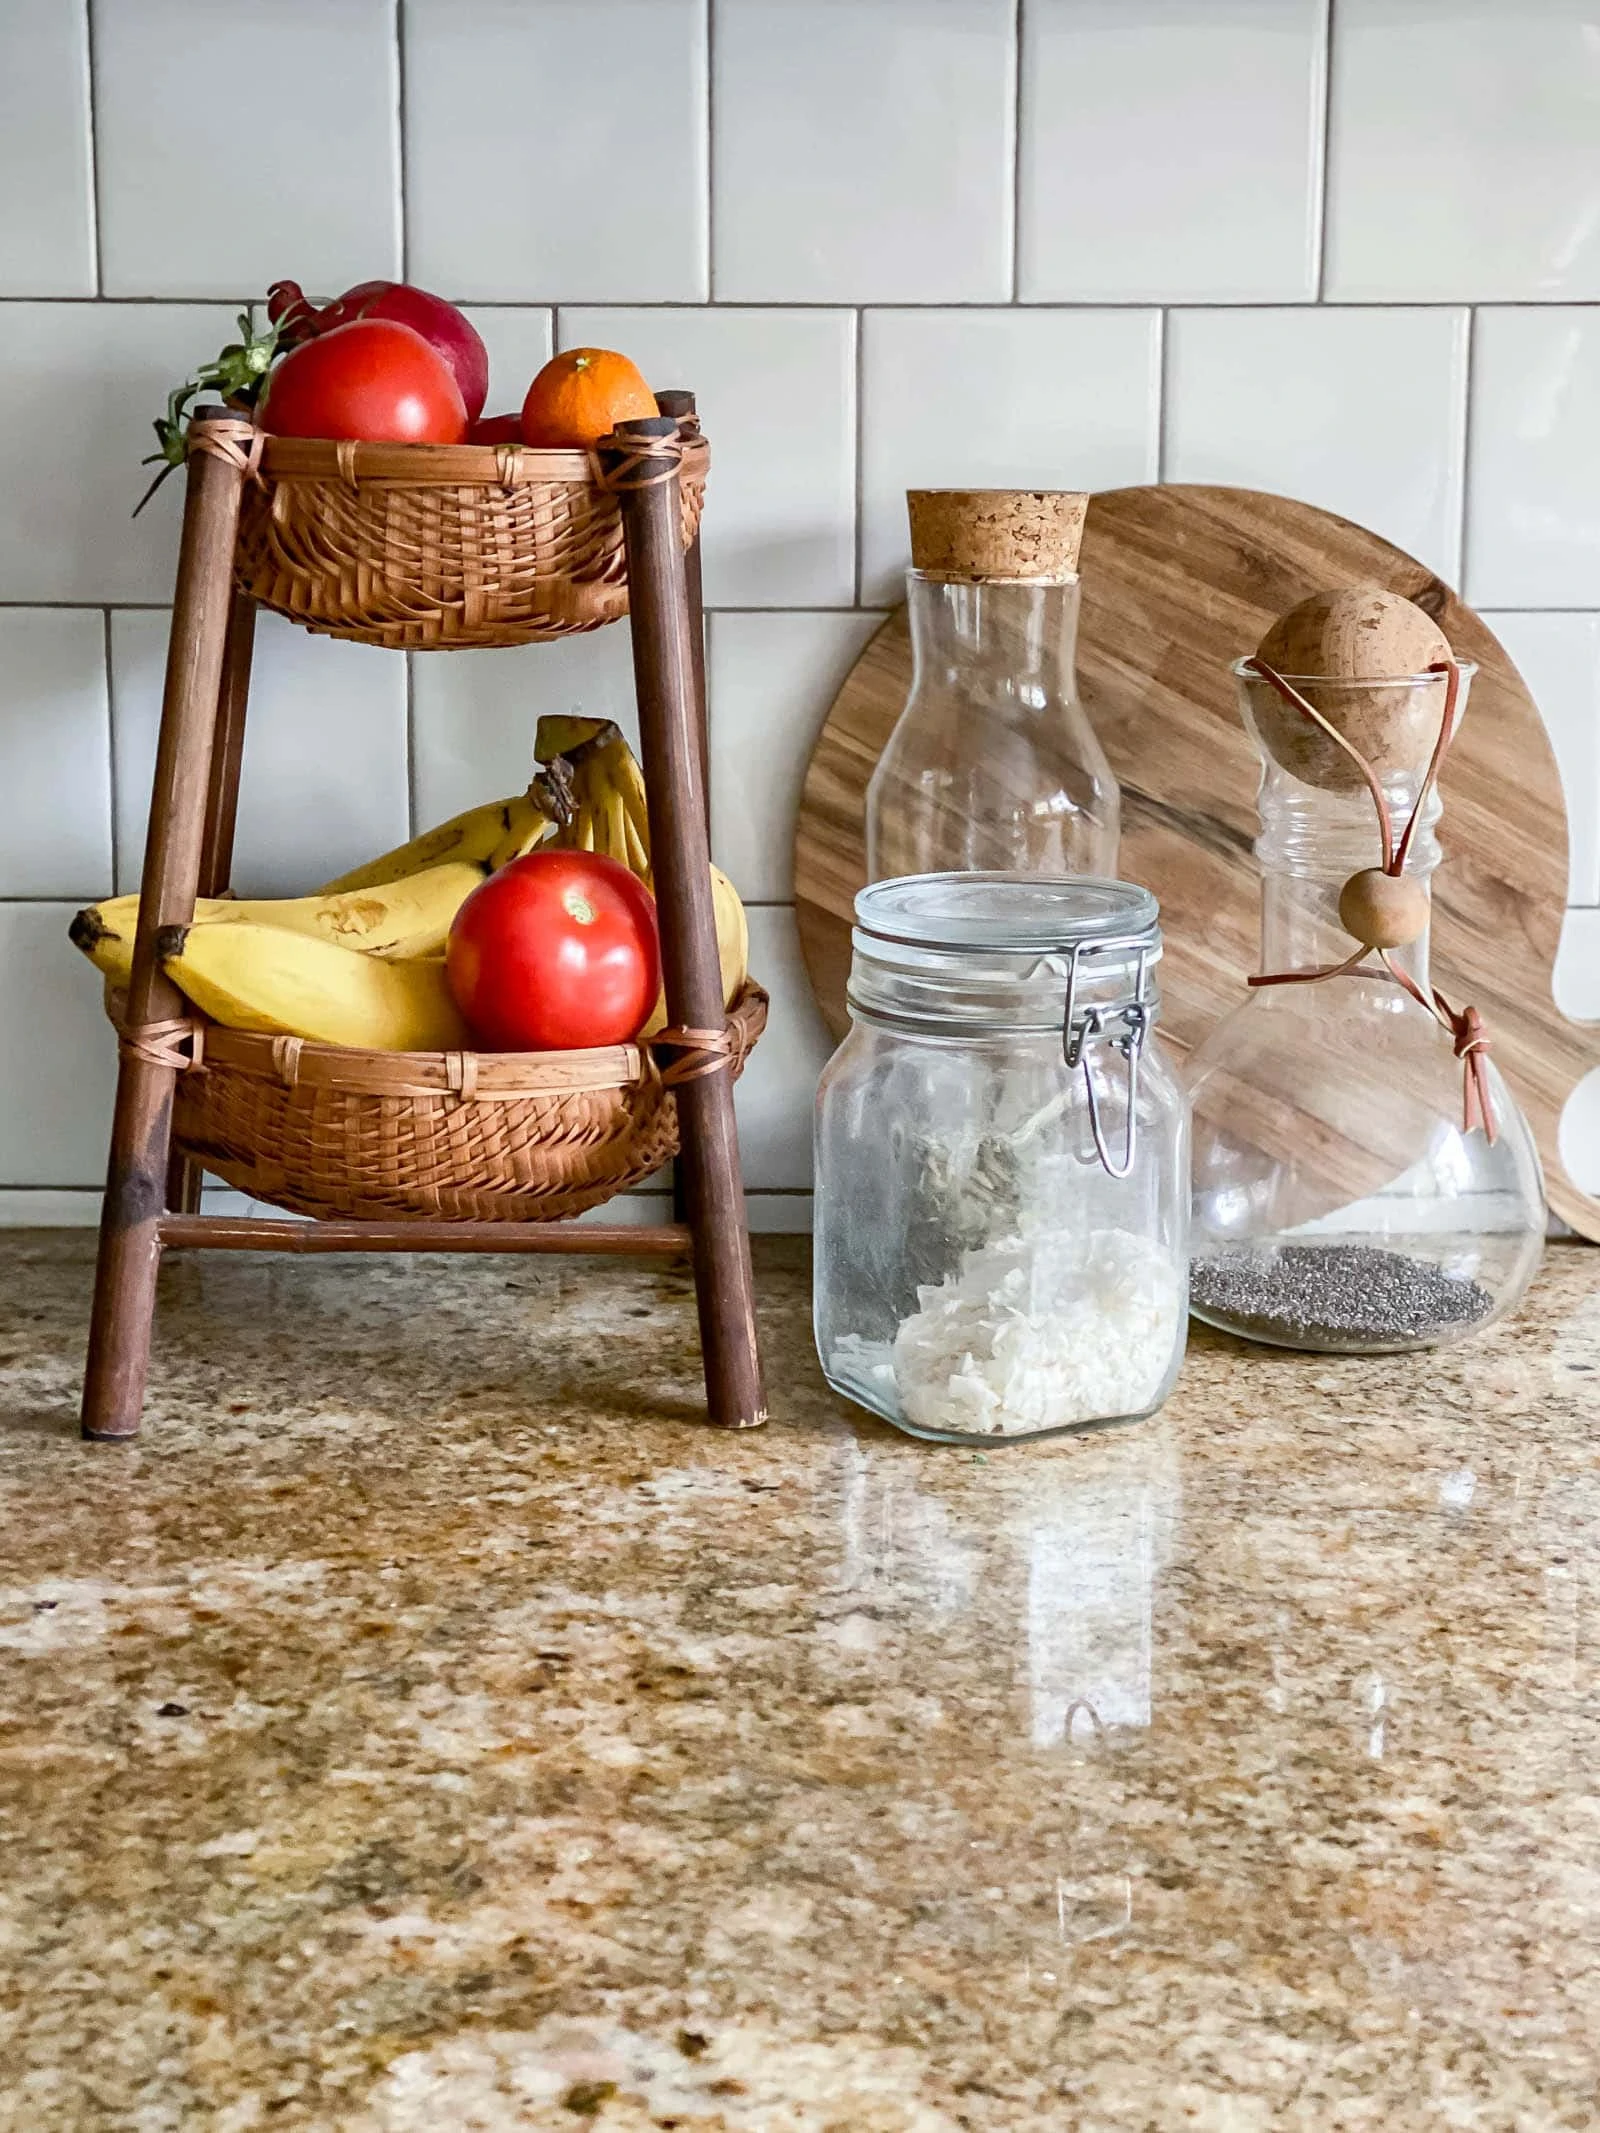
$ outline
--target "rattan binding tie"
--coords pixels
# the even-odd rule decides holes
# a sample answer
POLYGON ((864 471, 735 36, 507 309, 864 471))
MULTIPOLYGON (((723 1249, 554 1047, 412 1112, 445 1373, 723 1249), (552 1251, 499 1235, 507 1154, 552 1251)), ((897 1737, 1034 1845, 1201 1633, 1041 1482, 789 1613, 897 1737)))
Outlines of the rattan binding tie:
POLYGON ((454 1051, 444 1055, 449 1092, 462 1104, 470 1104, 476 1099, 478 1084, 478 1056, 476 1052, 454 1051))
POLYGON ((624 454, 615 469, 606 470, 598 447, 588 455, 596 484, 612 491, 643 489, 670 481, 678 473, 686 441, 679 435, 665 435, 657 438, 630 440, 620 444, 609 444, 607 448, 624 454))
POLYGON ((261 481, 260 464, 266 441, 266 433, 250 422, 237 418, 207 419, 192 423, 187 434, 187 450, 217 457, 257 481, 261 481))
POLYGON ((278 1035, 273 1037, 271 1047, 273 1068, 284 1087, 292 1089, 298 1086, 300 1075, 300 1066, 305 1040, 298 1036, 278 1035))
POLYGON ((727 1025, 715 1030, 678 1026, 663 1029, 653 1041, 652 1050, 673 1052, 680 1055, 659 1069, 663 1087, 675 1087, 727 1069, 733 1064, 734 1034, 727 1025))
POLYGON ((146 1024, 135 1028, 122 1027, 119 1032, 119 1052, 128 1059, 181 1072, 200 1069, 203 1065, 204 1039, 203 1026, 183 1016, 146 1024))
POLYGON ((520 443, 503 442, 495 446, 497 476, 501 487, 508 491, 533 478, 528 458, 528 448, 520 443))

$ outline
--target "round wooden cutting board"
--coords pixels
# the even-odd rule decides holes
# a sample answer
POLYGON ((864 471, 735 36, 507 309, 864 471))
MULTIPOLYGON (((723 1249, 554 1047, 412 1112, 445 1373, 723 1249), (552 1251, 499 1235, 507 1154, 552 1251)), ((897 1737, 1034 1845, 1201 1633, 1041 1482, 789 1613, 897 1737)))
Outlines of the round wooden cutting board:
MULTIPOLYGON (((1373 581, 1411 600, 1436 618, 1457 654, 1479 665, 1461 733, 1445 765, 1434 943, 1436 981, 1454 1004, 1476 1003, 1487 1022, 1496 1058, 1536 1131, 1553 1209, 1582 1236, 1600 1242, 1600 1202, 1567 1178, 1557 1149, 1560 1113, 1574 1086, 1600 1062, 1600 1025, 1573 1025, 1556 1009, 1550 986, 1567 893, 1567 832, 1560 777, 1534 701, 1502 648, 1475 613, 1424 566, 1362 528, 1308 505, 1249 490, 1160 484, 1102 493, 1091 500, 1081 558, 1083 595, 1078 667, 1084 702, 1123 788, 1122 873, 1158 894, 1165 932, 1163 1035, 1181 1056, 1245 995, 1245 980, 1258 964, 1258 877, 1252 850, 1258 765, 1238 718, 1230 662, 1251 652, 1274 617, 1314 591, 1373 581)), ((853 895, 864 884, 864 805, 867 782, 907 697, 912 665, 903 607, 871 639, 836 698, 810 761, 796 828, 795 893, 802 952, 824 1017, 842 1035, 853 895)))

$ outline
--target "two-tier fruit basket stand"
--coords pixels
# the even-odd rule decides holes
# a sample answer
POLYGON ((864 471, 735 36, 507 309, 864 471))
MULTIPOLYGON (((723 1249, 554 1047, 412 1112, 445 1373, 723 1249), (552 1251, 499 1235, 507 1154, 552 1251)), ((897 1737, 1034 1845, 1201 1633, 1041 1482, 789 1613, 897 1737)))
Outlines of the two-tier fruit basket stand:
POLYGON ((83 1402, 83 1434, 95 1440, 129 1439, 139 1428, 163 1250, 692 1253, 710 1420, 739 1428, 765 1420, 732 1083, 764 1023, 765 997, 753 985, 725 1012, 710 877, 698 526, 709 454, 688 393, 661 393, 659 418, 621 424, 592 454, 502 446, 389 446, 271 439, 220 405, 196 409, 132 976, 118 1008, 119 1071, 83 1402), (668 1025, 649 1045, 555 1054, 365 1053, 207 1026, 163 970, 164 937, 192 922, 197 896, 226 894, 229 880, 256 607, 273 608, 313 630, 389 647, 438 650, 542 642, 629 616, 663 960, 668 1025), (574 1216, 656 1169, 677 1152, 684 1221, 657 1227, 578 1223, 574 1216), (310 1220, 215 1217, 199 1211, 202 1169, 310 1220))

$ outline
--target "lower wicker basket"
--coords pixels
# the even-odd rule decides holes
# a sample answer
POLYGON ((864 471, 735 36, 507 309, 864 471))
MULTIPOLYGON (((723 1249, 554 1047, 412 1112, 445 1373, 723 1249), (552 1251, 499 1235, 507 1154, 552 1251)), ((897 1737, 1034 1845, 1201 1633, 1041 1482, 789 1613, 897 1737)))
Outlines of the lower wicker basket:
MULTIPOLYGON (((309 1216, 377 1219, 403 1214, 478 1221, 550 1221, 579 1214, 656 1172, 678 1152, 676 1102, 649 1050, 636 1046, 542 1054, 400 1054, 349 1050, 206 1026, 195 1064, 179 1075, 173 1124, 176 1142, 210 1172, 248 1195, 309 1216)), ((749 983, 728 1013, 736 1074, 766 1025, 767 995, 749 983)))

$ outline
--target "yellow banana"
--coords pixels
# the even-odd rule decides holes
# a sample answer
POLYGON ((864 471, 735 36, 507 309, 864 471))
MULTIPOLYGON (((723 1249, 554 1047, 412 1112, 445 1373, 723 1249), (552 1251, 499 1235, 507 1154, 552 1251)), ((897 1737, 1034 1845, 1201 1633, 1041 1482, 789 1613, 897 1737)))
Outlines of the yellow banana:
MULTIPOLYGON (((196 905, 195 925, 251 923, 270 925, 389 959, 408 959, 440 952, 459 906, 488 874, 486 861, 450 861, 380 887, 282 900, 203 899, 196 905)), ((139 903, 138 896, 129 894, 80 911, 71 924, 70 937, 108 977, 125 986, 129 979, 139 903)))
MULTIPOLYGON (((713 864, 711 871, 720 967, 725 1006, 730 1006, 745 985, 748 974, 748 923, 742 902, 728 877, 713 864)), ((640 1033, 640 1040, 645 1042, 667 1024, 664 991, 649 1020, 640 1033)))
POLYGON ((298 1036, 326 1044, 376 1050, 419 1051, 465 1049, 470 1041, 450 993, 442 960, 385 961, 325 940, 243 920, 229 925, 195 925, 181 937, 181 946, 163 960, 167 973, 194 1004, 217 1022, 234 1029, 298 1036))
MULTIPOLYGON (((552 811, 564 814, 552 843, 560 848, 598 851, 627 865, 648 887, 652 884, 648 809, 642 771, 622 732, 611 721, 549 717, 539 720, 534 752, 550 766, 546 780, 552 811)), ((729 878, 713 865, 711 872, 724 1002, 729 1005, 746 983, 748 971, 748 930, 745 910, 729 878)), ((665 1001, 660 1001, 641 1035, 648 1037, 665 1025, 665 1001)))
POLYGON ((495 868, 533 848, 548 834, 552 824, 535 789, 470 809, 405 844, 323 885, 319 895, 384 886, 447 861, 484 862, 495 868))
POLYGON ((537 721, 534 748, 536 759, 542 763, 549 763, 559 756, 567 756, 601 737, 609 727, 615 731, 612 721, 572 715, 545 715, 537 721))

